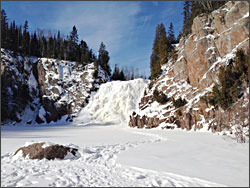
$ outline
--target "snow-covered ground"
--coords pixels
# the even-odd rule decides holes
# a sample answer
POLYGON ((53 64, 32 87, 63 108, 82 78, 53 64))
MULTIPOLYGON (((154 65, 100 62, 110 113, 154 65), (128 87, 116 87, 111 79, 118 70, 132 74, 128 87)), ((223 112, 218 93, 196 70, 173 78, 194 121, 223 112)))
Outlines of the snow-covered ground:
POLYGON ((177 130, 145 129, 141 129, 131 128, 127 126, 127 120, 126 116, 136 107, 136 102, 140 97, 146 84, 145 80, 140 79, 128 82, 114 82, 101 85, 100 90, 91 98, 88 106, 81 112, 77 121, 71 125, 65 125, 62 123, 57 125, 39 126, 1 126, 1 186, 29 186, 33 187, 38 186, 87 186, 249 186, 249 144, 239 144, 227 137, 219 136, 215 134, 203 132, 190 132, 177 130), (80 157, 75 159, 55 160, 31 160, 12 155, 18 148, 24 145, 28 142, 40 142, 38 141, 51 142, 71 146, 79 149, 80 157), (116 108, 118 113, 114 115, 114 108, 116 108), (120 114, 122 121, 117 121, 120 114), (134 85, 140 86, 135 90, 134 85), (99 99, 104 98, 106 103, 99 99), (87 122, 84 118, 87 113, 87 122))

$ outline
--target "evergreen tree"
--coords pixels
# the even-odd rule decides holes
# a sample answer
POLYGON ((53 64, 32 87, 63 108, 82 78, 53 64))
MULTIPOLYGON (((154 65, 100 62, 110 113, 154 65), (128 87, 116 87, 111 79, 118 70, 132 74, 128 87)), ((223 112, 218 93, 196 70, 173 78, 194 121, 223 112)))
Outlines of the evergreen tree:
POLYGON ((1 12, 1 43, 2 47, 6 48, 8 42, 7 41, 8 24, 7 21, 7 19, 8 21, 6 13, 4 9, 2 9, 1 12))
POLYGON ((40 51, 42 52, 40 52, 43 58, 44 57, 48 57, 48 50, 47 41, 45 37, 43 35, 41 41, 42 41, 40 51))
POLYGON ((106 71, 110 75, 111 70, 108 63, 110 58, 108 52, 105 48, 105 45, 102 43, 99 50, 98 60, 92 49, 88 50, 90 49, 85 41, 81 41, 79 45, 78 40, 78 36, 76 27, 74 25, 70 36, 65 39, 60 35, 60 31, 58 31, 57 35, 52 36, 51 32, 49 31, 46 37, 43 35, 44 31, 39 29, 38 30, 38 36, 36 32, 30 34, 28 30, 29 28, 27 19, 23 26, 17 26, 14 21, 10 23, 9 27, 7 20, 7 16, 4 10, 1 10, 1 41, 2 47, 13 51, 22 53, 26 55, 30 55, 40 57, 57 58, 67 60, 75 61, 84 63, 90 63, 95 62, 96 65, 100 64, 106 71))
POLYGON ((69 43, 69 60, 74 61, 79 61, 79 54, 78 56, 80 49, 79 51, 78 41, 78 37, 77 30, 75 26, 74 25, 71 34, 70 32, 69 43))
POLYGON ((179 30, 178 38, 177 36, 176 42, 179 43, 180 40, 183 35, 181 30, 180 32, 179 30))
POLYGON ((168 40, 170 44, 172 44, 176 43, 176 39, 175 39, 173 26, 172 21, 169 26, 168 35, 168 40))
POLYGON ((31 55, 34 56, 39 57, 40 56, 39 45, 39 44, 36 33, 35 31, 31 38, 30 48, 31 50, 31 55))
POLYGON ((115 66, 112 76, 112 80, 119 80, 120 73, 119 68, 116 63, 115 66))
POLYGON ((25 54, 30 54, 30 35, 28 31, 28 21, 26 20, 24 25, 24 29, 23 34, 21 45, 21 52, 25 54))
POLYGON ((63 52, 64 60, 70 59, 68 58, 69 54, 69 44, 68 40, 64 40, 64 41, 63 47, 64 46, 63 50, 64 48, 63 52))
POLYGON ((184 6, 183 17, 184 15, 183 20, 183 30, 182 32, 184 37, 188 35, 189 34, 191 30, 190 15, 190 3, 189 1, 185 1, 184 6))
POLYGON ((24 33, 28 32, 28 21, 26 20, 24 24, 24 33))
POLYGON ((167 39, 165 30, 163 30, 161 34, 161 36, 159 40, 158 46, 160 59, 159 58, 160 64, 162 64, 166 63, 166 62, 168 59, 168 53, 170 50, 170 45, 168 39, 167 39))
POLYGON ((58 57, 58 53, 57 40, 56 35, 54 35, 53 40, 53 45, 54 57, 52 57, 57 59, 58 57))
POLYGON ((105 46, 103 42, 102 41, 99 49, 98 61, 100 66, 106 71, 109 76, 111 76, 111 71, 110 67, 108 63, 110 58, 109 55, 108 51, 107 51, 105 46))
POLYGON ((153 79, 159 76, 161 73, 160 57, 159 46, 161 46, 165 43, 164 42, 166 35, 165 28, 163 24, 162 23, 157 25, 155 35, 153 46, 152 53, 150 58, 150 62, 151 74, 150 79, 153 79), (163 44, 159 45, 159 43, 161 37, 161 43, 163 44), (161 35, 164 35, 164 33, 165 33, 165 37, 161 35))
POLYGON ((119 78, 121 81, 125 81, 126 80, 123 70, 121 70, 119 76, 119 78))
POLYGON ((54 42, 52 36, 50 36, 47 44, 48 48, 47 50, 47 54, 48 58, 54 58, 54 42))
POLYGON ((9 30, 8 29, 9 41, 8 48, 13 51, 16 52, 17 52, 17 37, 15 21, 14 21, 12 22, 11 22, 9 30))
POLYGON ((93 52, 92 48, 91 50, 90 48, 89 53, 90 63, 95 62, 96 59, 97 61, 98 64, 99 62, 97 58, 93 52))
POLYGON ((22 28, 20 25, 17 29, 17 51, 20 52, 21 52, 22 49, 21 44, 23 36, 22 33, 22 28))
POLYGON ((90 54, 88 46, 86 42, 82 40, 81 39, 80 46, 80 52, 81 50, 80 56, 79 58, 81 63, 87 64, 90 63, 90 54))
POLYGON ((61 60, 62 58, 62 40, 60 35, 60 31, 58 31, 57 36, 56 42, 57 52, 57 58, 61 60))

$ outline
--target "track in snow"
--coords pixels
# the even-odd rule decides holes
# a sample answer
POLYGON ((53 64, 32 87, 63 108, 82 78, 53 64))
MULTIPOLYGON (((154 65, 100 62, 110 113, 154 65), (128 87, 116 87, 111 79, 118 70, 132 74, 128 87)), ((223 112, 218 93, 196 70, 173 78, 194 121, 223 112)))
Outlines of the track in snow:
POLYGON ((57 160, 53 161, 45 160, 30 160, 14 157, 11 152, 6 154, 1 157, 1 162, 2 166, 1 171, 1 182, 3 187, 10 186, 10 187, 17 186, 65 186, 63 187, 76 186, 168 186, 172 187, 179 186, 224 186, 219 184, 214 183, 195 178, 187 177, 170 173, 160 172, 122 165, 116 162, 117 154, 121 152, 138 146, 144 144, 165 141, 165 139, 157 135, 147 134, 148 138, 147 140, 132 142, 128 142, 124 144, 103 145, 91 147, 78 147, 81 157, 75 160, 57 160))

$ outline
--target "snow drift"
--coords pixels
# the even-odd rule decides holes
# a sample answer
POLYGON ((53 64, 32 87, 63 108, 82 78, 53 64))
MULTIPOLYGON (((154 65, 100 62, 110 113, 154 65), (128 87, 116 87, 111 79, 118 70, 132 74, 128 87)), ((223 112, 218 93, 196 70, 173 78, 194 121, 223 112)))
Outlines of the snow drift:
POLYGON ((114 81, 106 83, 101 85, 97 93, 93 94, 90 98, 88 105, 81 111, 78 117, 74 122, 78 125, 85 125, 91 123, 106 123, 117 124, 126 123, 129 121, 129 117, 134 110, 137 109, 141 98, 148 81, 141 79, 137 79, 129 81, 114 81))

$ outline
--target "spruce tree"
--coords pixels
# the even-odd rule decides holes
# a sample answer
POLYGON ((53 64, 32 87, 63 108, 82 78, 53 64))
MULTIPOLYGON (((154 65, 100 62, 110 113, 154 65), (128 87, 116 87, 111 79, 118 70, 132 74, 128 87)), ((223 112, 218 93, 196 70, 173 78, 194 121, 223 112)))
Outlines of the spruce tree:
POLYGON ((39 48, 39 44, 36 33, 35 31, 31 38, 31 40, 30 47, 31 51, 30 55, 38 57, 40 56, 39 48))
POLYGON ((49 51, 47 51, 48 53, 47 52, 48 57, 49 58, 54 58, 54 42, 52 36, 50 36, 47 44, 48 48, 47 50, 49 51))
POLYGON ((191 31, 190 15, 190 3, 189 1, 185 1, 183 11, 183 30, 182 32, 184 37, 188 35, 191 31))
POLYGON ((17 29, 17 51, 20 52, 21 52, 22 48, 21 44, 23 36, 22 33, 22 29, 21 24, 17 29))
POLYGON ((79 58, 81 63, 86 64, 90 63, 90 55, 88 46, 86 42, 82 40, 81 39, 80 46, 80 53, 81 51, 80 56, 79 58))
POLYGON ((101 42, 99 50, 98 61, 100 66, 106 71, 109 76, 111 76, 111 71, 110 67, 108 63, 110 58, 109 56, 109 52, 107 51, 105 46, 103 42, 101 42))
POLYGON ((24 29, 23 34, 21 45, 22 47, 20 48, 22 48, 21 52, 25 54, 30 54, 30 35, 28 31, 28 21, 26 20, 24 25, 24 29))
POLYGON ((7 19, 8 21, 6 13, 4 9, 2 9, 1 12, 1 43, 2 47, 6 48, 8 42, 7 41, 7 36, 8 26, 7 19))
POLYGON ((58 31, 56 40, 57 52, 57 58, 61 60, 62 58, 62 42, 60 34, 60 31, 58 31))
POLYGON ((172 44, 176 43, 176 39, 175 39, 173 26, 172 21, 169 26, 168 33, 168 41, 171 45, 172 44))
POLYGON ((126 80, 123 70, 121 70, 119 76, 119 77, 121 81, 125 81, 126 80))
POLYGON ((77 30, 75 26, 74 25, 71 34, 70 32, 69 43, 69 60, 74 61, 79 61, 79 57, 78 59, 79 55, 78 55, 79 53, 78 38, 77 30))
POLYGON ((161 41, 162 45, 160 45, 161 46, 163 45, 165 38, 163 35, 162 40, 161 37, 165 32, 165 36, 166 36, 165 28, 163 24, 161 23, 162 24, 158 24, 156 28, 154 41, 152 51, 152 53, 150 57, 150 62, 151 74, 150 78, 151 80, 157 77, 161 74, 160 56, 159 48, 159 43, 160 39, 161 39, 161 41))
POLYGON ((163 30, 161 34, 161 36, 159 40, 158 47, 159 51, 159 55, 160 59, 159 60, 161 65, 167 62, 168 58, 168 53, 170 50, 170 45, 168 39, 167 39, 165 30, 163 30))
POLYGON ((120 72, 119 73, 119 68, 116 63, 115 66, 112 76, 112 80, 119 80, 119 76, 120 72))

